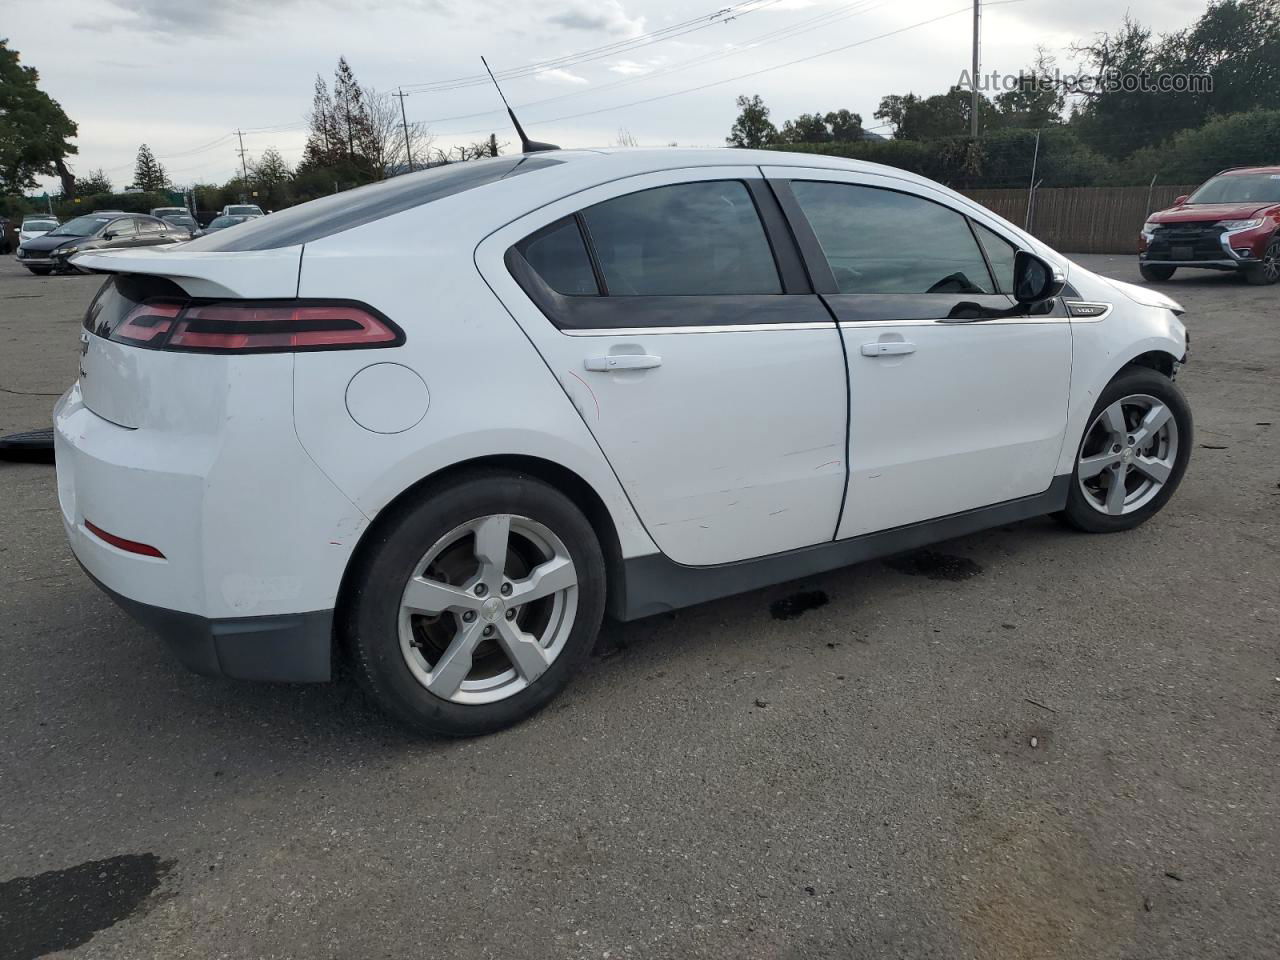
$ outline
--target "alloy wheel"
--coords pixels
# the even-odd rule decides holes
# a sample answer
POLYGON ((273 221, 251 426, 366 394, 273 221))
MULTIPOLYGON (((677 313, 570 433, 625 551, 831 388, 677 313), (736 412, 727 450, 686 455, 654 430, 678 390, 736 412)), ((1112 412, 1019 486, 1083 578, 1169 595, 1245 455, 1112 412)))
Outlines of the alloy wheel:
POLYGON ((1265 253, 1261 267, 1266 284, 1270 284, 1280 280, 1280 237, 1272 240, 1265 253))
POLYGON ((508 699, 536 681, 562 653, 573 627, 577 606, 578 582, 574 563, 562 541, 546 526, 523 516, 501 514, 481 517, 457 526, 430 547, 415 568, 402 593, 399 614, 400 649, 413 676, 433 695, 459 704, 483 704, 508 699))
POLYGON ((1118 517, 1139 510, 1156 497, 1172 475, 1179 448, 1178 426, 1172 411, 1162 400, 1146 394, 1136 394, 1116 400, 1099 413, 1086 432, 1080 450, 1077 473, 1079 486, 1089 504, 1101 513, 1118 517))

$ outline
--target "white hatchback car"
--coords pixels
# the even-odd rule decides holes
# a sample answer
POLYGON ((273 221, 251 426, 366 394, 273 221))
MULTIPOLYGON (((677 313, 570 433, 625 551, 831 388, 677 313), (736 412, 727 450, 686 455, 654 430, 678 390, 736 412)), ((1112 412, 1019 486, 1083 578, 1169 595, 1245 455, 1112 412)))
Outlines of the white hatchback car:
POLYGON ((1159 293, 1095 276, 966 198, 922 178, 878 165, 772 151, 545 151, 441 167, 325 198, 171 249, 81 253, 75 266, 111 274, 85 316, 80 377, 55 408, 59 499, 73 550, 90 576, 201 672, 264 680, 323 681, 345 662, 385 709, 419 731, 459 735, 492 731, 532 713, 556 694, 588 654, 603 614, 633 619, 1050 512, 1087 531, 1127 530, 1153 516, 1175 492, 1191 451, 1191 413, 1173 378, 1188 349, 1178 305, 1159 293))

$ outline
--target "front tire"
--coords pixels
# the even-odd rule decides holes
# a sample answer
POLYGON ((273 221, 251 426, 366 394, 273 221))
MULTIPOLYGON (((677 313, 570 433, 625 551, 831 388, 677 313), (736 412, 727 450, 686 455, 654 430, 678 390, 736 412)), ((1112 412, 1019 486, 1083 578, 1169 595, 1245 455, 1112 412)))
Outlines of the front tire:
POLYGON ((1262 263, 1249 268, 1245 273, 1246 282, 1253 285, 1270 285, 1280 281, 1280 234, 1277 234, 1270 242, 1265 252, 1262 263))
POLYGON ((500 730, 533 714, 560 692, 591 651, 604 612, 606 589, 603 554, 590 522, 570 500, 548 484, 526 475, 479 471, 429 489, 382 520, 362 547, 346 595, 343 629, 358 681, 380 707, 415 732, 426 735, 473 736, 500 730))
POLYGON ((1059 517, 1070 525, 1085 532, 1104 533, 1134 529, 1155 515, 1171 499, 1185 472, 1190 457, 1193 427, 1192 414, 1183 394, 1167 376, 1145 366, 1125 369, 1104 389, 1092 412, 1079 446, 1066 507, 1059 517))
POLYGON ((1140 273, 1144 280, 1151 282, 1159 282, 1169 280, 1175 274, 1176 267, 1164 265, 1143 263, 1139 265, 1140 273))

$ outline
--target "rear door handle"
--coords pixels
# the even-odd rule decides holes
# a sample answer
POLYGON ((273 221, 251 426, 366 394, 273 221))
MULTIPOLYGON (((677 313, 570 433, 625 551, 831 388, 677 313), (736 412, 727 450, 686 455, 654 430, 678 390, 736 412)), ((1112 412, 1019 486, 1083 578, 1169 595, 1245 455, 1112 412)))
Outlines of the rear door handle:
POLYGON ((916 347, 914 343, 903 341, 877 341, 862 344, 861 349, 862 355, 872 357, 891 355, 903 355, 915 353, 916 347))
POLYGON ((586 359, 584 364, 587 371, 605 371, 646 369, 660 366, 662 362, 661 357, 652 355, 618 354, 586 359))

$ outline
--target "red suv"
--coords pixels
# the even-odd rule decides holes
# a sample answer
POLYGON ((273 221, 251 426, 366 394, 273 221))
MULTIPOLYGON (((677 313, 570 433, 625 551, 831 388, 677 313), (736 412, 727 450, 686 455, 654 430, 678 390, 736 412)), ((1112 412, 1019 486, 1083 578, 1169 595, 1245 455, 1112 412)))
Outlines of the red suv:
POLYGON ((1227 169, 1213 177, 1188 196, 1179 197, 1172 208, 1152 214, 1143 226, 1139 241, 1139 265, 1143 278, 1150 281, 1168 280, 1179 267, 1240 271, 1251 284, 1273 284, 1280 280, 1280 166, 1227 169))

